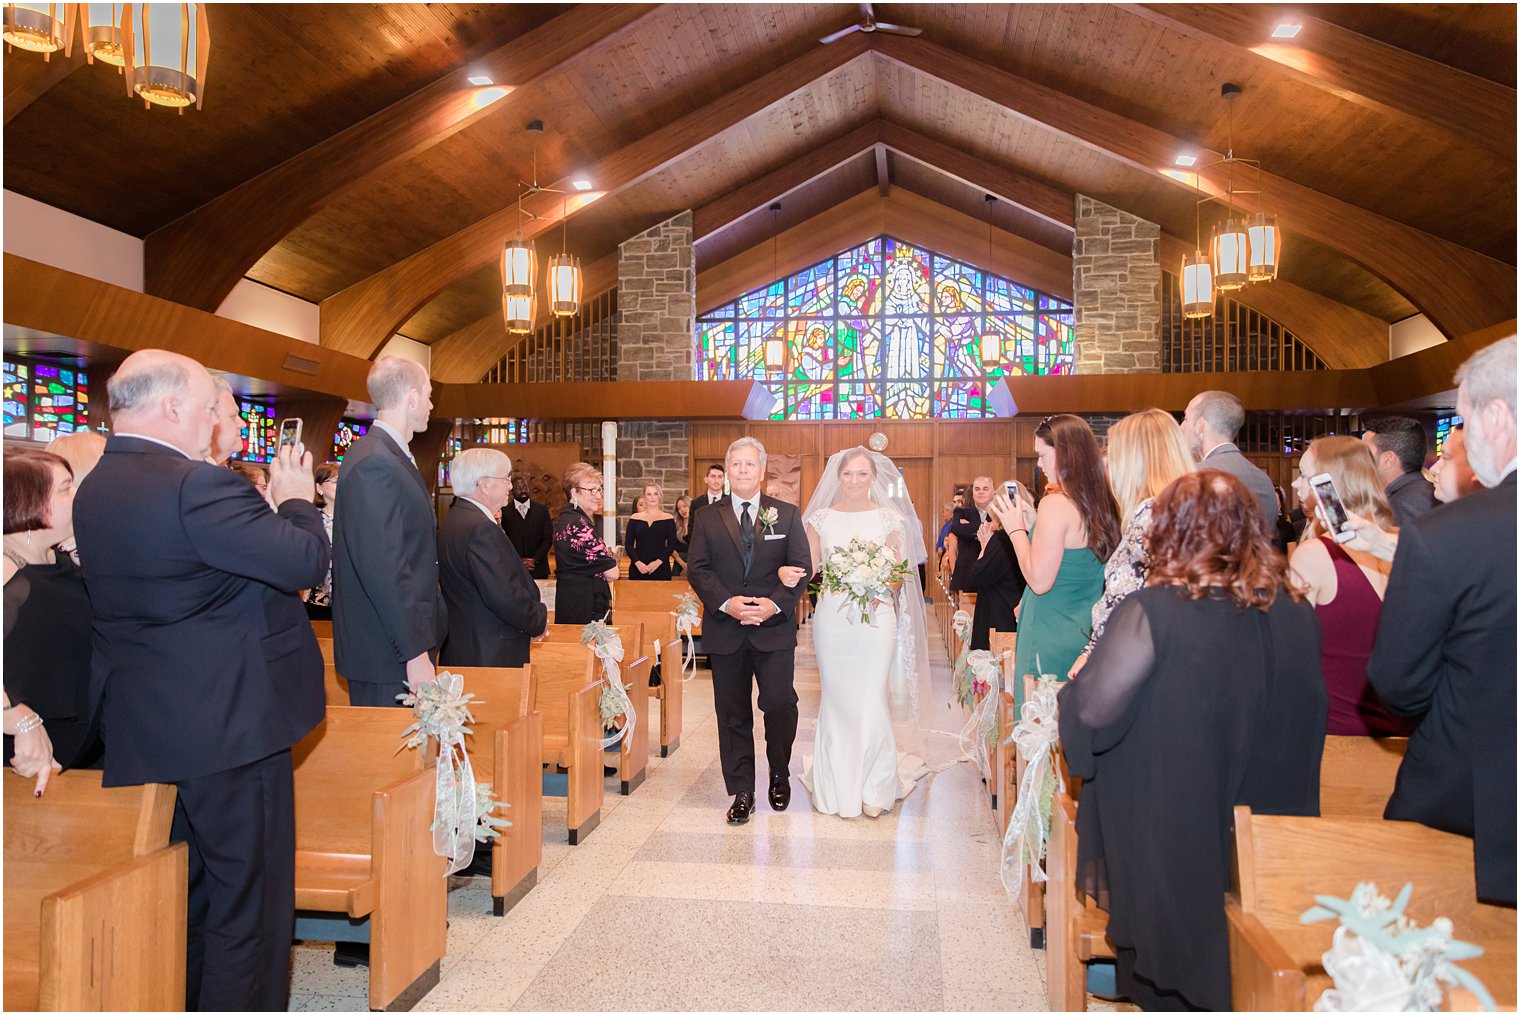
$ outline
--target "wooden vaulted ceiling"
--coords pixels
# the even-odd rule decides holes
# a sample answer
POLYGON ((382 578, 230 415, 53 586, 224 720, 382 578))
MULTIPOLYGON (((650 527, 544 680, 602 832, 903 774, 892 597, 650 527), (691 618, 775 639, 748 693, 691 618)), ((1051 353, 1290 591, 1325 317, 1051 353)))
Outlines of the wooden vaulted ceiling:
MULTIPOLYGON (((599 280, 614 279, 617 243, 685 208, 695 210, 699 270, 728 260, 868 190, 899 188, 1054 252, 1070 254, 1073 195, 1085 193, 1162 224, 1168 255, 1193 241, 1196 195, 1160 172, 1178 152, 1203 146, 1263 161, 1265 205, 1279 212, 1285 231, 1284 283, 1386 323, 1423 311, 1451 336, 1515 315, 1515 8, 1510 5, 880 5, 879 18, 924 28, 920 40, 857 33, 829 47, 817 38, 857 18, 854 5, 217 5, 212 9, 213 55, 204 110, 177 117, 124 100, 112 69, 18 53, 5 56, 5 187, 147 240, 147 291, 212 311, 241 276, 322 304, 323 344, 372 356, 393 330, 429 344, 489 331, 500 306, 493 252, 516 227, 516 181, 534 177, 535 148, 524 124, 542 118, 535 175, 545 185, 587 172, 596 190, 570 203, 566 242, 599 280), (462 78, 483 67, 511 93, 482 109, 462 78), (1305 26, 1297 41, 1272 45, 1270 27, 1290 12, 1305 26), (1218 86, 1227 80, 1244 86, 1229 129, 1218 86)), ((541 251, 559 249, 563 200, 543 193, 525 201, 541 251)))

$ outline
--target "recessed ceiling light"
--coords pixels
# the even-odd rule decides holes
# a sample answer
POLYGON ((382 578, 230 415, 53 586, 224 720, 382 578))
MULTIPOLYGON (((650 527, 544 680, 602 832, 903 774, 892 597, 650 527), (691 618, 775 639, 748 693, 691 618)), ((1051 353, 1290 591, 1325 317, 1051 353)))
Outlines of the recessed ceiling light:
POLYGON ((479 87, 482 86, 488 86, 494 84, 493 80, 489 75, 479 74, 468 76, 467 80, 471 85, 479 87))
POLYGON ((572 179, 572 185, 575 190, 583 192, 591 190, 593 185, 590 180, 582 178, 572 179))
POLYGON ((1197 160, 1195 155, 1178 155, 1175 160, 1175 165, 1182 167, 1191 167, 1195 165, 1197 160))
POLYGON ((1291 39, 1296 37, 1301 30, 1302 25, 1291 23, 1284 23, 1279 25, 1273 30, 1271 38, 1280 39, 1291 39))

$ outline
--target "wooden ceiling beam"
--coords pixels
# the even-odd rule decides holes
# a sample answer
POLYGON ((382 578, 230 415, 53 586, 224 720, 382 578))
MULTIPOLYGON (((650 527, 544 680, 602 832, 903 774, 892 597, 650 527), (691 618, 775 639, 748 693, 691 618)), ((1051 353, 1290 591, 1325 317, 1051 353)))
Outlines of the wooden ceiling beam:
POLYGON ((889 173, 887 147, 882 144, 878 144, 874 147, 875 161, 879 194, 883 197, 890 197, 891 182, 889 173))
MULTIPOLYGON (((1380 277, 1414 304, 1448 337, 1464 334, 1515 316, 1516 269, 1484 255, 1293 182, 1264 172, 1260 175, 1283 228, 1291 235, 1294 231, 1318 241, 1380 277)), ((1194 186, 1163 174, 1185 143, 1169 134, 925 40, 873 35, 871 46, 883 58, 983 98, 1148 174, 1158 175, 1192 195, 1194 186)), ((1236 205, 1251 213, 1259 209, 1255 195, 1236 195, 1236 205)), ((1224 189, 1205 178, 1204 185, 1219 193, 1224 189)))
POLYGON ((1516 90, 1368 37, 1318 18, 1301 16, 1293 9, 1268 4, 1123 4, 1122 8, 1151 22, 1195 37, 1230 45, 1311 86, 1378 113, 1411 117, 1462 141, 1514 161, 1516 134, 1516 90), (1301 32, 1291 40, 1272 40, 1271 31, 1284 21, 1302 24, 1301 32))
POLYGON ((658 8, 657 4, 583 4, 336 134, 151 233, 145 241, 145 291, 212 313, 263 255, 308 218, 347 193, 371 175, 443 141, 488 113, 497 113, 513 105, 513 93, 530 93, 532 85, 613 43, 658 8), (491 103, 484 102, 485 89, 468 84, 466 77, 483 72, 512 93, 491 103))
MULTIPOLYGON (((321 304, 320 328, 323 346, 371 357, 396 329, 447 286, 499 256, 501 243, 517 229, 517 207, 515 202, 330 297, 321 304)), ((869 45, 859 33, 831 46, 813 48, 804 55, 714 99, 711 103, 621 148, 612 150, 586 169, 599 190, 583 198, 615 194, 661 171, 695 148, 826 75, 867 54, 869 45)), ((561 215, 559 196, 547 193, 531 210, 540 215, 522 231, 532 237, 558 224, 561 215)), ((569 189, 569 179, 550 185, 559 189, 569 189)))

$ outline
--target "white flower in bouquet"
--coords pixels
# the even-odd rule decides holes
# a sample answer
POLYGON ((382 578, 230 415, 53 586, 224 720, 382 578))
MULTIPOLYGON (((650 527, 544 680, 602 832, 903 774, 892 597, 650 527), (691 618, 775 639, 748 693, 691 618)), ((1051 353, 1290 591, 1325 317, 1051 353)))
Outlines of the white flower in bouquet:
POLYGON ((874 608, 877 603, 890 601, 894 587, 905 581, 909 566, 897 553, 884 545, 863 540, 857 537, 844 547, 832 547, 824 557, 821 576, 821 586, 824 592, 841 594, 858 610, 859 623, 871 623, 874 608))

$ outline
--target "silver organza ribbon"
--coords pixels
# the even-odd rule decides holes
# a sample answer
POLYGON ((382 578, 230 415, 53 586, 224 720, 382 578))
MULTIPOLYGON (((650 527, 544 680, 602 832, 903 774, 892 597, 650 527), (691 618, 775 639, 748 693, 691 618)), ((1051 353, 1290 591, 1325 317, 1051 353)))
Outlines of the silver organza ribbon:
POLYGON ((463 692, 463 676, 442 670, 435 682, 400 697, 402 704, 411 707, 416 721, 404 731, 402 748, 424 748, 430 738, 439 744, 435 767, 435 810, 431 828, 435 853, 449 860, 448 875, 467 867, 472 861, 476 840, 499 836, 499 829, 511 824, 494 813, 502 805, 491 796, 489 784, 477 785, 463 738, 473 733, 468 724, 475 722, 468 707, 474 696, 463 692))
POLYGON ((1017 800, 1003 840, 1000 871, 1004 886, 1015 900, 1020 898, 1023 878, 1015 876, 1010 884, 1010 868, 1028 868, 1032 882, 1046 882, 1047 876, 1041 864, 1046 851, 1052 802, 1055 788, 1054 754, 1059 742, 1057 696, 1061 685, 1052 676, 1036 680, 1032 696, 1024 704, 1010 738, 1026 766, 1018 788, 1017 800))
POLYGON ((695 663, 694 632, 700 617, 700 602, 693 593, 688 592, 677 596, 678 602, 677 608, 672 614, 676 619, 677 634, 684 640, 684 652, 682 660, 682 683, 687 682, 694 678, 696 673, 695 663))
POLYGON ((624 648, 620 637, 616 630, 601 621, 593 621, 583 627, 581 638, 583 644, 587 645, 602 664, 604 686, 599 703, 603 729, 613 729, 612 734, 602 740, 601 747, 605 749, 619 743, 635 729, 636 717, 633 703, 622 681, 619 663, 624 658, 624 648), (625 719, 619 728, 612 725, 620 718, 625 719))
MULTIPOLYGON (((972 626, 972 616, 964 610, 957 610, 953 616, 951 624, 951 631, 960 644, 960 649, 952 670, 953 684, 958 688, 965 671, 969 652, 972 626)), ((969 703, 961 702, 968 707, 969 703)))
POLYGON ((974 650, 966 653, 965 675, 972 688, 986 688, 980 697, 972 696, 971 714, 960 735, 962 757, 975 761, 984 779, 991 779, 991 745, 996 742, 998 703, 1001 692, 1000 673, 996 657, 986 650, 974 650))

